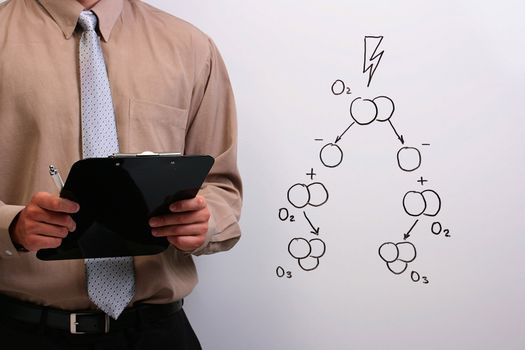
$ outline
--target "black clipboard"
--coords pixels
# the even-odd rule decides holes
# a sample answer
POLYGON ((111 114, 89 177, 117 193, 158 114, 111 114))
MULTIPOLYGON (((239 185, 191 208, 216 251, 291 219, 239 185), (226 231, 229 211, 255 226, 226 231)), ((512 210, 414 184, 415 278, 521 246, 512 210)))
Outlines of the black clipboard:
POLYGON ((204 155, 189 156, 171 155, 122 155, 108 158, 90 158, 80 160, 73 164, 59 196, 78 202, 81 209, 72 216, 76 223, 76 230, 68 235, 58 248, 42 249, 37 252, 37 257, 42 260, 57 260, 149 255, 161 253, 170 245, 165 237, 153 237, 148 222, 151 217, 168 213, 170 204, 177 200, 194 198, 201 187, 214 162, 213 157, 204 155))

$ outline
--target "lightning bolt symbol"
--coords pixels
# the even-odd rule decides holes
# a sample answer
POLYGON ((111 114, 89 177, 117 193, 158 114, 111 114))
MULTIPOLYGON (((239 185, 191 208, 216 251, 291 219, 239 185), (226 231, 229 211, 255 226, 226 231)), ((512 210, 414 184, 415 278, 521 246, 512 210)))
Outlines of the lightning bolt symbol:
POLYGON ((369 87, 373 76, 382 58, 384 51, 378 52, 379 47, 383 39, 383 36, 365 36, 364 41, 365 48, 364 49, 364 54, 363 73, 369 72, 369 75, 367 87, 369 87), (375 45, 374 49, 371 55, 369 53, 374 45, 375 45))

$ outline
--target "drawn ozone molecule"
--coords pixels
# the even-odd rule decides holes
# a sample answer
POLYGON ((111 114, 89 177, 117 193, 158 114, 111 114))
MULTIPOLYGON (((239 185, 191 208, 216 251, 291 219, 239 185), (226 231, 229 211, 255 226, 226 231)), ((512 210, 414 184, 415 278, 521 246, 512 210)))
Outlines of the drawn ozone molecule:
POLYGON ((287 197, 290 204, 299 209, 306 207, 307 205, 315 207, 319 207, 327 202, 329 198, 328 192, 326 188, 321 182, 315 182, 308 185, 301 183, 294 184, 287 192, 287 197))
POLYGON ((405 194, 403 198, 403 207, 406 213, 411 216, 416 217, 423 215, 432 217, 437 216, 441 209, 441 200, 439 196, 436 191, 430 190, 426 190, 421 192, 417 191, 410 191, 405 194))
POLYGON ((320 262, 320 258, 325 254, 326 248, 324 241, 318 238, 307 240, 304 238, 293 238, 288 245, 288 251, 291 256, 297 260, 300 267, 302 269, 305 271, 311 271, 317 268, 320 262))
POLYGON ((381 245, 378 251, 381 258, 386 264, 388 269, 394 274, 399 275, 403 273, 407 268, 409 263, 415 260, 417 254, 415 246, 409 242, 400 242, 398 243, 388 242, 381 245))

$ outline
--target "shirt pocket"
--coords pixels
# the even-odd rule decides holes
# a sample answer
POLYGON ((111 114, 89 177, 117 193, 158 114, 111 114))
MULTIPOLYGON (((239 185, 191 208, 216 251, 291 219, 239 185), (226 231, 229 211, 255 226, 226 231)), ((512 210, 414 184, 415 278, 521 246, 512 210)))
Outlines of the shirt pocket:
POLYGON ((129 131, 127 145, 127 152, 134 153, 139 153, 144 151, 163 152, 177 152, 184 153, 185 139, 188 115, 187 110, 143 100, 130 99, 129 112, 129 131))

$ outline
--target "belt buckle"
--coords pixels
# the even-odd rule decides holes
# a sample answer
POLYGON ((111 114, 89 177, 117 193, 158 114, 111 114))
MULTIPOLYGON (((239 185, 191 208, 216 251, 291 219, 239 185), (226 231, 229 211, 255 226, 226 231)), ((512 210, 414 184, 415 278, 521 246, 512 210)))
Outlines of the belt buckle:
MULTIPOLYGON (((71 313, 70 316, 70 333, 73 334, 87 334, 91 332, 82 332, 77 330, 78 323, 77 318, 78 316, 89 315, 91 314, 89 313, 71 313)), ((110 325, 110 320, 108 315, 104 313, 104 333, 109 333, 110 325)))

